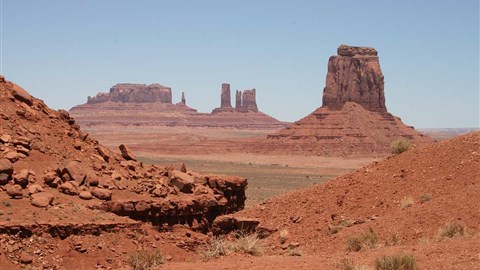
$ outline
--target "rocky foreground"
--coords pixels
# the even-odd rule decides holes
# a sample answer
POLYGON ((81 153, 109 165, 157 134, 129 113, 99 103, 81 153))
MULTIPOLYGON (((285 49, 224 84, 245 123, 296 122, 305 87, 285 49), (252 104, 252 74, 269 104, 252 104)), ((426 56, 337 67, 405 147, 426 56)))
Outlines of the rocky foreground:
POLYGON ((17 85, 0 77, 0 262, 10 269, 15 265, 28 264, 49 269, 68 269, 71 264, 85 264, 85 270, 96 267, 110 269, 125 264, 125 258, 113 258, 140 248, 152 248, 161 244, 174 246, 174 252, 181 253, 178 249, 188 250, 196 247, 204 235, 192 236, 196 232, 208 233, 215 217, 243 209, 245 200, 246 179, 240 177, 203 175, 190 171, 182 164, 172 164, 163 166, 147 165, 138 161, 128 147, 121 145, 116 153, 107 149, 86 133, 82 132, 65 110, 55 111, 17 85), (70 262, 62 252, 94 255, 96 251, 107 254, 96 261, 87 263, 89 255, 70 262), (188 236, 158 235, 159 231, 183 231, 182 227, 189 231, 188 236), (152 232, 156 237, 146 238, 152 232), (123 245, 118 248, 120 242, 130 242, 123 245))

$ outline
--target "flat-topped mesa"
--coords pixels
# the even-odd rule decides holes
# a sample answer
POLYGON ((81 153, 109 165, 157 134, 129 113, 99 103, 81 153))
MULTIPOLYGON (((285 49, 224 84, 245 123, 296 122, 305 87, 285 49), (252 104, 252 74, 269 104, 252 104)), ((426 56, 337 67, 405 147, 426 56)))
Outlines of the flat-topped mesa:
POLYGON ((124 83, 122 84, 116 84, 111 88, 109 93, 100 93, 93 97, 88 97, 87 103, 92 104, 108 102, 120 102, 143 103, 155 102, 166 103, 172 104, 172 92, 170 87, 166 87, 159 84, 152 84, 148 85, 144 84, 134 84, 124 83))
POLYGON ((256 89, 250 89, 252 90, 237 91, 236 111, 241 112, 258 112, 258 107, 256 101, 256 89), (239 98, 240 96, 240 101, 238 100, 239 98))
POLYGON ((364 47, 355 47, 344 45, 340 45, 337 50, 338 55, 329 57, 328 70, 326 81, 326 87, 324 88, 322 105, 334 110, 341 109, 346 102, 355 102, 361 105, 366 109, 372 111, 387 112, 384 93, 384 77, 380 68, 379 59, 377 56, 377 52, 374 48, 364 47))

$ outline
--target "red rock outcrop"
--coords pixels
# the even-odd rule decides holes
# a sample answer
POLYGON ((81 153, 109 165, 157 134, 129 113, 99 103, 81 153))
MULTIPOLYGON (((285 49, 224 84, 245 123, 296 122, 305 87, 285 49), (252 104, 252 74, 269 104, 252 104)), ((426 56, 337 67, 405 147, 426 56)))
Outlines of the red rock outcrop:
POLYGON ((149 85, 143 84, 134 84, 124 83, 115 85, 111 88, 109 93, 100 93, 93 97, 88 97, 87 103, 91 104, 107 102, 127 102, 142 103, 151 102, 172 103, 172 93, 171 88, 163 86, 159 84, 153 84, 149 85))
POLYGON ((253 89, 251 90, 237 91, 236 94, 236 106, 235 111, 244 113, 247 112, 258 112, 258 107, 256 101, 256 91, 257 90, 253 89))
POLYGON ((417 132, 413 127, 407 126, 398 118, 388 113, 385 105, 384 88, 384 78, 381 71, 376 49, 361 47, 352 47, 343 45, 338 48, 338 55, 330 57, 328 65, 328 72, 323 97, 323 106, 319 108, 309 115, 275 134, 268 135, 267 139, 253 146, 254 152, 295 153, 303 153, 317 155, 344 155, 382 153, 387 153, 393 141, 400 138, 405 138, 415 145, 419 145, 434 142, 431 138, 417 132))
POLYGON ((2 79, 0 83, 0 199, 9 198, 31 201, 33 207, 48 207, 57 200, 62 200, 67 196, 89 201, 90 209, 100 209, 165 226, 180 224, 190 225, 195 230, 207 231, 216 216, 240 210, 244 207, 247 180, 241 177, 205 175, 189 171, 183 165, 178 172, 171 166, 146 165, 136 160, 134 154, 124 145, 120 145, 120 152, 111 152, 88 134, 81 131, 79 127, 66 111, 56 111, 49 108, 40 100, 32 97, 17 85, 2 79))
POLYGON ((377 52, 374 48, 360 47, 353 47, 342 45, 337 50, 338 55, 330 57, 328 64, 328 71, 323 96, 323 105, 333 110, 340 110, 346 102, 354 102, 360 104, 367 110, 385 112, 387 111, 385 104, 384 87, 384 77, 381 71, 377 52))

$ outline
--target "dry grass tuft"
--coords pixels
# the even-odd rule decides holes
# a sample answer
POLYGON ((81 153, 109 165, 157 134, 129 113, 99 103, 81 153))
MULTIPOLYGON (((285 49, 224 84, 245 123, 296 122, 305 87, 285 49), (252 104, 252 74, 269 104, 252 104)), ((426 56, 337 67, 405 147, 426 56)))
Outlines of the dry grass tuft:
POLYGON ((300 257, 304 256, 304 253, 297 247, 289 247, 286 254, 289 256, 296 256, 300 257))
POLYGON ((406 196, 400 201, 400 205, 402 209, 405 209, 411 207, 414 203, 414 198, 410 196, 406 196))
POLYGON ((453 222, 452 222, 445 224, 439 231, 439 236, 443 238, 448 238, 461 237, 466 235, 467 231, 464 225, 459 223, 453 222))
POLYGON ((350 251, 357 252, 363 249, 368 249, 375 248, 378 244, 378 237, 376 233, 374 232, 372 228, 370 228, 369 231, 359 236, 352 237, 347 240, 347 250, 350 251))
POLYGON ((407 140, 402 138, 397 140, 396 140, 391 143, 391 153, 397 155, 395 154, 400 154, 410 149, 411 147, 411 143, 407 140))
POLYGON ((214 237, 210 242, 204 249, 200 251, 200 255, 204 260, 208 260, 216 258, 227 255, 231 253, 236 252, 247 254, 254 256, 260 256, 264 254, 264 250, 263 243, 258 234, 256 233, 237 232, 235 239, 230 241, 224 237, 214 237))
POLYGON ((372 269, 368 267, 363 265, 358 265, 354 264, 352 260, 345 258, 336 264, 336 268, 340 269, 341 270, 370 270, 372 269))
POLYGON ((136 252, 131 255, 130 256, 128 260, 129 265, 131 266, 133 270, 149 270, 164 263, 165 261, 165 257, 160 251, 156 250, 149 252, 141 250, 136 252))
POLYGON ((399 255, 384 256, 377 258, 375 264, 375 270, 414 270, 418 269, 415 258, 411 255, 401 254, 397 254, 399 255))
POLYGON ((289 231, 286 229, 284 229, 279 232, 279 239, 281 244, 283 244, 288 240, 289 236, 289 231))

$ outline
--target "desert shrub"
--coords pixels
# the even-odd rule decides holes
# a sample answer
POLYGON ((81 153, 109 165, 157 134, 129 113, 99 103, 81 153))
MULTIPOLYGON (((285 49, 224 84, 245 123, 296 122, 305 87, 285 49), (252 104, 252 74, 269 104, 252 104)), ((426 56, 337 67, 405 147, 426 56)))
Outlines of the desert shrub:
POLYGON ((263 255, 264 251, 263 250, 263 244, 260 238, 257 233, 248 233, 240 231, 240 232, 235 233, 237 234, 236 239, 232 244, 233 245, 233 249, 235 252, 239 252, 255 256, 259 256, 263 255))
POLYGON ((390 149, 392 154, 399 154, 404 152, 410 149, 411 145, 411 143, 407 140, 402 138, 397 140, 396 140, 391 143, 391 149, 390 149))
POLYGON ((410 196, 406 196, 400 201, 400 205, 402 209, 405 209, 412 206, 414 203, 414 198, 410 196))
POLYGON ((399 255, 383 256, 382 256, 376 259, 375 264, 375 270, 414 270, 418 269, 415 258, 411 255, 403 254, 397 254, 399 255))
POLYGON ((285 229, 284 229, 279 232, 279 237, 280 243, 284 244, 288 239, 289 237, 289 231, 285 229))
POLYGON ((432 196, 431 194, 423 194, 420 199, 421 199, 421 202, 424 203, 430 200, 432 196))
POLYGON ((223 237, 215 237, 211 239, 209 243, 205 248, 201 250, 200 255, 204 260, 208 260, 216 258, 227 255, 233 251, 230 241, 227 240, 223 237))
POLYGON ((442 237, 447 238, 451 238, 463 236, 467 233, 466 232, 465 226, 459 223, 453 222, 452 222, 445 224, 439 231, 439 236, 442 237))
POLYGON ((143 251, 141 250, 131 254, 128 260, 129 265, 131 266, 133 270, 149 270, 164 263, 165 261, 165 257, 162 253, 157 250, 155 250, 151 252, 143 251))
POLYGON ((366 266, 362 265, 358 265, 354 264, 352 260, 345 258, 336 264, 336 268, 340 269, 341 270, 370 270, 370 268, 366 266))
POLYGON ((208 260, 216 258, 227 255, 233 252, 243 253, 255 256, 260 256, 264 254, 262 241, 257 233, 237 232, 235 239, 230 241, 224 237, 214 237, 204 249, 200 250, 200 255, 204 260, 208 260))
POLYGON ((351 227, 353 224, 354 223, 349 220, 342 220, 341 222, 336 225, 332 225, 328 227, 329 231, 328 233, 331 235, 338 233, 340 231, 345 228, 351 227))
POLYGON ((352 237, 347 240, 347 250, 350 251, 357 252, 363 249, 376 247, 378 243, 378 237, 376 233, 370 228, 367 232, 361 235, 352 237))
POLYGON ((289 247, 286 254, 289 256, 296 256, 300 257, 305 255, 304 254, 298 247, 289 247))
POLYGON ((401 243, 401 239, 398 233, 393 233, 387 243, 387 246, 396 246, 400 244, 401 243))

